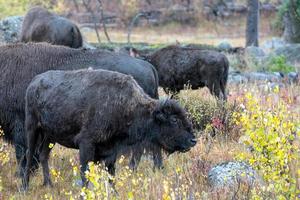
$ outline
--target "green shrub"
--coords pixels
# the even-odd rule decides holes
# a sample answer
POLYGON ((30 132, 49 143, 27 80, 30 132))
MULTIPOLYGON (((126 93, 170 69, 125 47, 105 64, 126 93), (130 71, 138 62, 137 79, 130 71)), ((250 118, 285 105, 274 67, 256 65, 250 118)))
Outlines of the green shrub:
POLYGON ((267 63, 267 70, 273 72, 277 72, 288 73, 296 70, 295 69, 295 68, 291 65, 288 64, 285 56, 281 55, 279 56, 275 56, 270 59, 267 63))

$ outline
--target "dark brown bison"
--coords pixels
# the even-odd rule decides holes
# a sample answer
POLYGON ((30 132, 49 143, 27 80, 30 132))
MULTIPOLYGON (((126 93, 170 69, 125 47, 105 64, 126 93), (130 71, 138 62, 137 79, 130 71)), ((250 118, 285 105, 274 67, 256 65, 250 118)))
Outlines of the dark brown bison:
MULTIPOLYGON (((25 168, 26 159, 21 159, 25 156, 26 144, 24 129, 25 111, 25 90, 34 76, 47 71, 56 69, 65 70, 79 69, 83 68, 106 69, 132 75, 138 83, 144 90, 148 94, 153 98, 158 98, 158 81, 157 72, 151 64, 142 60, 133 58, 127 55, 100 50, 73 49, 68 47, 51 45, 46 43, 29 43, 27 44, 17 44, 5 46, 0 46, 0 123, 5 133, 5 139, 11 142, 15 145, 16 155, 19 164, 21 162, 21 170, 25 168)), ((33 166, 37 166, 37 161, 33 166)), ((38 154, 34 157, 38 158, 38 154)))
POLYGON ((120 148, 125 148, 145 140, 162 148, 169 153, 187 151, 197 143, 192 131, 191 123, 187 119, 185 111, 173 100, 157 100, 149 97, 131 76, 115 72, 103 70, 80 70, 78 71, 49 71, 36 76, 29 85, 26 92, 25 125, 28 144, 27 161, 24 182, 25 189, 28 185, 29 175, 34 152, 39 146, 40 154, 40 160, 43 168, 44 180, 44 185, 51 185, 48 163, 49 155, 51 150, 49 143, 58 143, 69 148, 79 149, 82 181, 86 182, 84 173, 87 169, 87 162, 102 160, 112 175, 115 171, 114 166, 120 148))
POLYGON ((83 41, 81 33, 78 27, 74 23, 67 19, 50 12, 42 7, 38 6, 29 10, 25 17, 22 25, 22 29, 20 37, 20 42, 47 42, 56 45, 61 45, 68 46, 72 48, 79 48, 83 46, 83 41))
POLYGON ((201 50, 196 48, 192 48, 176 46, 169 46, 156 51, 151 54, 142 56, 153 65, 157 69, 159 77, 159 85, 163 87, 166 92, 176 93, 183 89, 186 84, 190 85, 192 89, 196 89, 207 86, 212 94, 220 98, 226 99, 226 88, 229 66, 228 60, 225 55, 216 51, 206 50, 201 50))

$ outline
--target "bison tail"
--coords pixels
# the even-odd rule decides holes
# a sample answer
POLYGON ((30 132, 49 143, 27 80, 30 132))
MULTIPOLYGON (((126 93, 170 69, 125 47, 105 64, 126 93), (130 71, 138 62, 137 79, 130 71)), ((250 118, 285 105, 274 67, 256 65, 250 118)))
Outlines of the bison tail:
POLYGON ((155 66, 152 66, 152 70, 154 75, 156 87, 155 85, 155 95, 154 93, 155 99, 159 99, 158 89, 159 85, 159 79, 157 70, 153 67, 155 66))
POLYGON ((83 46, 83 40, 82 35, 78 27, 76 26, 77 25, 73 26, 71 30, 72 40, 72 48, 78 48, 83 46))
POLYGON ((226 86, 228 80, 229 66, 229 62, 227 58, 226 57, 225 55, 223 59, 224 63, 224 67, 223 82, 223 83, 226 88, 226 86))

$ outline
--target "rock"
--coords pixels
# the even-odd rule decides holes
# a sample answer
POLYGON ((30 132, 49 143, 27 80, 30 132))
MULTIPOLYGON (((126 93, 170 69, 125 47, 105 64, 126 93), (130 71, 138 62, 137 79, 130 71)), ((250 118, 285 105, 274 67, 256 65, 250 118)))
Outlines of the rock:
POLYGON ((265 53, 261 48, 253 46, 248 46, 250 47, 246 47, 244 53, 244 59, 247 64, 248 67, 252 68, 251 71, 256 71, 259 66, 264 66, 261 64, 265 61, 266 55, 265 53))
POLYGON ((217 45, 218 49, 220 49, 222 51, 230 51, 228 50, 232 49, 232 47, 230 43, 225 41, 221 42, 219 45, 218 43, 218 47, 217 45))
POLYGON ((273 50, 275 50, 286 45, 286 43, 283 39, 279 38, 273 38, 271 39, 266 41, 260 46, 265 50, 263 51, 269 52, 273 50))
POLYGON ((81 33, 84 34, 94 33, 96 31, 94 29, 87 27, 82 27, 84 28, 80 28, 81 33))
POLYGON ((208 181, 210 185, 214 188, 218 188, 229 187, 229 188, 238 186, 241 183, 245 183, 250 186, 254 186, 256 183, 260 183, 262 181, 260 177, 254 169, 249 165, 243 162, 240 162, 233 161, 229 162, 226 162, 218 164, 211 168, 208 174, 208 181))
POLYGON ((248 82, 278 82, 282 81, 282 77, 281 73, 273 73, 257 72, 248 72, 250 73, 245 73, 245 76, 248 80, 248 82))
POLYGON ((293 72, 289 72, 287 75, 289 82, 290 83, 298 83, 299 81, 299 73, 293 72))
POLYGON ((83 46, 82 47, 86 49, 92 49, 92 50, 97 48, 93 46, 87 42, 88 41, 83 40, 83 46))
POLYGON ((246 47, 245 50, 245 55, 249 57, 260 58, 262 58, 266 56, 266 55, 262 48, 253 46, 248 46, 250 47, 246 47))
POLYGON ((289 44, 291 45, 286 45, 282 47, 278 48, 274 51, 274 54, 278 56, 281 55, 285 56, 286 59, 289 64, 291 64, 300 63, 300 44, 289 44))
POLYGON ((248 81, 248 80, 243 74, 236 72, 231 72, 233 73, 229 73, 228 78, 228 83, 233 84, 238 84, 247 83, 248 81))
POLYGON ((8 17, 0 21, 0 43, 8 43, 17 42, 20 34, 23 20, 23 17, 21 16, 11 16, 13 17, 8 17))

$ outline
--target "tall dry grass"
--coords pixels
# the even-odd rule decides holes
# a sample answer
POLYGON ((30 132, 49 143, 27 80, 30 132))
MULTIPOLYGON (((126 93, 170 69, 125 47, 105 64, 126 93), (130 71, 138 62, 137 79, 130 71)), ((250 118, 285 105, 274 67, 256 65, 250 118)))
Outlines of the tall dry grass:
MULTIPOLYGON (((224 116, 232 111, 236 112, 240 112, 239 107, 232 107, 232 105, 241 105, 245 99, 245 95, 249 92, 253 93, 255 99, 259 99, 263 108, 268 102, 265 98, 271 98, 274 104, 279 100, 287 103, 289 111, 300 117, 300 86, 290 86, 280 89, 277 94, 272 90, 266 90, 254 85, 241 85, 239 86, 229 86, 229 99, 227 108, 221 112, 217 109, 219 105, 209 93, 207 89, 203 89, 192 91, 188 90, 180 92, 178 99, 190 112, 190 116, 195 123, 200 122, 205 124, 196 130, 198 138, 198 143, 191 151, 183 154, 176 154, 166 157, 164 161, 164 169, 153 171, 152 167, 153 163, 149 157, 145 156, 139 166, 137 172, 132 172, 127 168, 128 158, 118 160, 115 181, 115 190, 108 183, 108 176, 101 167, 93 168, 93 180, 97 182, 98 187, 92 187, 85 193, 88 200, 93 198, 104 199, 214 199, 230 199, 234 197, 240 199, 246 199, 252 197, 245 193, 245 189, 241 188, 237 191, 232 191, 227 189, 213 190, 207 182, 207 175, 210 168, 214 165, 221 162, 235 160, 239 154, 245 152, 245 147, 238 139, 245 134, 239 126, 230 121, 234 119, 229 117, 224 121, 220 122, 222 126, 212 119, 224 116), (197 110, 202 113, 199 117, 197 114, 197 110), (209 120, 200 121, 204 117, 209 120), (209 105, 202 107, 199 104, 209 105), (227 129, 222 129, 227 125, 227 129)), ((30 182, 30 189, 27 194, 21 191, 21 180, 14 175, 17 167, 13 148, 1 142, 0 149, 0 153, 7 153, 9 159, 5 162, 0 162, 0 199, 79 199, 83 193, 80 187, 75 184, 79 177, 78 169, 79 165, 78 156, 78 151, 65 148, 56 144, 49 160, 54 188, 42 187, 42 173, 40 169, 30 182)), ((293 173, 297 174, 299 169, 299 162, 295 162, 294 167, 292 165, 293 173)))

